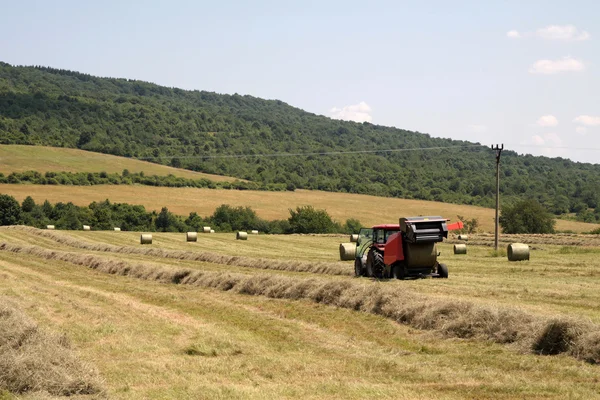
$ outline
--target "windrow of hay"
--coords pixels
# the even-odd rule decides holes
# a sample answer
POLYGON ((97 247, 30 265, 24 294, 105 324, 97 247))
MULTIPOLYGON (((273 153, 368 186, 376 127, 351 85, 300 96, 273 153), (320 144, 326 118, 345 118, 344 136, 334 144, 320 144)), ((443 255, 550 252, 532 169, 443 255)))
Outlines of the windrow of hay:
MULTIPOLYGON (((518 242, 522 243, 533 244, 560 245, 567 246, 593 246, 600 247, 600 235, 584 234, 570 234, 560 233, 558 234, 501 234, 499 237, 499 242, 505 245, 518 242)), ((475 245, 494 246, 494 234, 482 233, 469 235, 469 243, 475 245)), ((457 237, 453 238, 449 237, 447 243, 453 244, 462 242, 457 237)))
POLYGON ((162 258, 207 262, 224 265, 231 265, 241 267, 272 270, 334 275, 343 275, 350 276, 354 275, 353 268, 341 263, 311 262, 295 260, 288 260, 266 259, 238 256, 234 256, 205 252, 200 252, 176 250, 168 250, 157 248, 144 248, 128 246, 117 246, 109 244, 98 244, 76 239, 58 232, 50 232, 30 227, 20 226, 7 226, 0 229, 10 229, 23 230, 33 234, 53 240, 64 245, 85 250, 126 254, 136 254, 162 258))
POLYGON ((96 394, 103 392, 102 383, 96 370, 92 366, 81 361, 66 337, 42 329, 32 320, 6 298, 0 296, 0 392, 5 391, 15 394, 42 392, 57 396, 66 396, 96 394))
POLYGON ((412 292, 405 289, 381 286, 369 281, 338 280, 334 281, 316 278, 303 279, 269 274, 249 275, 235 273, 165 268, 108 259, 99 256, 48 250, 37 246, 19 246, 0 242, 0 251, 29 254, 46 259, 63 261, 111 274, 128 276, 141 279, 211 288, 243 294, 293 300, 306 299, 319 303, 380 315, 416 328, 436 331, 447 337, 487 340, 503 344, 510 344, 521 350, 537 354, 567 354, 594 364, 600 362, 600 327, 591 323, 570 319, 556 319, 528 314, 519 309, 484 306, 465 301, 451 301, 412 292))

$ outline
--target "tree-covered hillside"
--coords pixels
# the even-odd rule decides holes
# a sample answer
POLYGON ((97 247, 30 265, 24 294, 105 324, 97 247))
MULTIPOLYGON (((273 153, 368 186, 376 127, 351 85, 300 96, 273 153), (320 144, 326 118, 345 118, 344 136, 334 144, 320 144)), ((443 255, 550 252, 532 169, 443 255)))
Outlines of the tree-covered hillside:
MULTIPOLYGON (((370 124, 334 120, 297 109, 277 100, 264 100, 250 96, 228 95, 163 87, 140 81, 97 77, 70 71, 41 67, 15 67, 0 62, 0 142, 4 144, 27 144, 71 147, 144 159, 205 172, 232 176, 264 183, 284 183, 288 187, 350 192, 493 206, 495 158, 488 146, 476 146, 468 142, 434 138, 426 134, 370 124), (388 152, 384 150, 426 148, 426 150, 388 152), (356 152, 362 153, 324 155, 306 153, 356 152), (300 153, 304 155, 281 156, 281 153, 300 153), (455 147, 451 149, 429 149, 433 147, 455 147)), ((600 201, 600 166, 542 157, 522 156, 506 150, 502 157, 501 190, 506 201, 519 197, 534 197, 555 213, 578 212, 581 219, 596 220, 600 214, 594 212, 600 201)))

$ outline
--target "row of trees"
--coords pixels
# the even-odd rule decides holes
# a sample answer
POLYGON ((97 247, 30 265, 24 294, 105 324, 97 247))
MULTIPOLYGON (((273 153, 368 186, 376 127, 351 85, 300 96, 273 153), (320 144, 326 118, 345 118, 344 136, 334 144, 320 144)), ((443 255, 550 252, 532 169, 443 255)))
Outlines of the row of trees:
MULTIPOLYGON (((291 216, 286 220, 267 221, 257 216, 256 212, 249 207, 234 207, 225 204, 218 207, 211 216, 203 217, 192 211, 187 218, 173 214, 164 206, 160 212, 148 211, 142 205, 131 205, 124 203, 112 203, 108 200, 92 203, 86 207, 80 207, 70 203, 58 203, 54 205, 47 201, 39 206, 29 195, 20 205, 14 197, 7 195, 0 195, 0 225, 10 225, 23 224, 43 228, 47 225, 54 225, 59 229, 81 230, 83 225, 91 225, 96 230, 112 230, 115 226, 127 231, 151 231, 174 232, 201 231, 203 226, 208 225, 221 232, 258 230, 265 233, 281 234, 290 233, 357 233, 362 226, 357 219, 348 219, 343 225, 333 220, 326 210, 315 209, 311 206, 304 206, 289 210, 291 216)), ((500 216, 500 224, 504 233, 553 233, 555 224, 553 216, 536 199, 526 199, 503 207, 500 216)), ((477 231, 479 220, 458 216, 465 224, 464 232, 473 233, 477 231)))
MULTIPOLYGON (((227 95, 162 87, 145 82, 97 77, 70 71, 41 67, 14 67, 0 62, 0 143, 72 147, 130 157, 206 172, 232 176, 267 185, 272 184, 293 188, 325 190, 440 201, 494 207, 494 156, 488 147, 462 141, 434 138, 422 133, 364 123, 333 120, 303 111, 276 100, 263 100, 251 96, 227 95), (307 154, 285 157, 265 157, 272 153, 307 154), (386 151, 390 149, 424 149, 419 151, 386 151)), ((600 201, 600 165, 582 164, 559 158, 521 156, 505 150, 502 161, 501 194, 505 202, 533 197, 555 214, 576 213, 584 220, 596 219, 600 201)))
POLYGON ((101 202, 94 202, 86 207, 81 207, 69 202, 52 204, 47 201, 40 205, 36 204, 32 197, 28 196, 21 204, 12 196, 3 194, 0 198, 0 225, 14 225, 21 224, 43 228, 49 225, 55 225, 57 229, 81 230, 84 224, 92 226, 94 230, 111 230, 116 226, 125 231, 151 231, 174 232, 201 231, 203 226, 212 226, 216 231, 225 232, 256 229, 265 233, 283 234, 288 233, 354 233, 360 229, 360 222, 355 219, 349 219, 343 225, 333 220, 325 210, 315 209, 311 206, 298 207, 294 210, 290 209, 290 217, 286 220, 267 221, 257 216, 256 212, 249 207, 233 207, 225 204, 218 207, 211 216, 203 217, 192 211, 187 217, 172 214, 165 206, 160 212, 147 211, 144 206, 124 203, 112 203, 108 200, 101 202))
POLYGON ((132 173, 125 169, 121 174, 102 172, 49 172, 42 173, 35 171, 14 172, 7 175, 0 173, 0 184, 5 183, 14 184, 25 183, 47 185, 74 185, 78 186, 99 185, 129 185, 136 184, 160 187, 188 187, 218 189, 255 190, 282 191, 295 189, 282 184, 265 184, 235 180, 231 182, 221 181, 217 182, 206 179, 194 179, 179 177, 170 174, 165 176, 147 175, 143 172, 132 173))

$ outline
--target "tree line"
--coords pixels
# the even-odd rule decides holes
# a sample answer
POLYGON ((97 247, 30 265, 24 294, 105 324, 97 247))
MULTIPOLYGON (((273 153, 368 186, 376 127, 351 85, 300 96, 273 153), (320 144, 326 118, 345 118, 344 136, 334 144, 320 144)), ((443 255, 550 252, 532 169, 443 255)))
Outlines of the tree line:
POLYGON ((143 171, 134 173, 124 168, 123 173, 91 172, 54 172, 50 171, 43 173, 36 171, 13 172, 7 175, 0 173, 0 184, 17 184, 24 183, 46 185, 71 185, 78 186, 101 185, 131 185, 135 184, 160 187, 185 187, 219 189, 251 190, 278 191, 293 190, 292 188, 288 188, 283 184, 266 184, 236 180, 232 182, 220 181, 214 181, 204 178, 196 179, 177 177, 171 174, 165 176, 153 175, 146 175, 143 171))

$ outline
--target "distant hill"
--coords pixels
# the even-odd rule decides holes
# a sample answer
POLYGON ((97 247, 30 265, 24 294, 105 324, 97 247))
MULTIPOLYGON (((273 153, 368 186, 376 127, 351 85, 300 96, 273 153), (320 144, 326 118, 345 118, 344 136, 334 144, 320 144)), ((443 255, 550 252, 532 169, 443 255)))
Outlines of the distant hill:
MULTIPOLYGON (((494 205, 494 158, 489 148, 462 141, 433 138, 426 134, 370 124, 339 121, 306 112, 277 100, 264 100, 250 96, 228 95, 163 87, 140 81, 97 77, 70 71, 41 67, 15 67, 0 62, 0 142, 4 144, 27 144, 69 147, 142 159, 173 166, 267 183, 285 183, 290 189, 299 188, 358 193, 488 206, 494 205), (363 153, 329 155, 267 156, 275 154, 357 152, 363 153), (411 151, 386 152, 390 149, 406 149, 411 151), (430 149, 436 147, 455 147, 451 149, 430 149)), ((556 214, 574 212, 580 220, 600 221, 600 166, 544 157, 520 156, 510 151, 504 151, 502 161, 501 189, 504 202, 520 197, 535 197, 556 214)))
POLYGON ((126 169, 132 173, 143 172, 147 175, 165 176, 170 175, 190 179, 206 179, 217 182, 221 181, 234 182, 234 178, 191 171, 133 159, 75 149, 35 146, 9 145, 0 145, 0 173, 8 174, 15 172, 37 171, 41 173, 50 172, 94 172, 121 173, 126 169))

